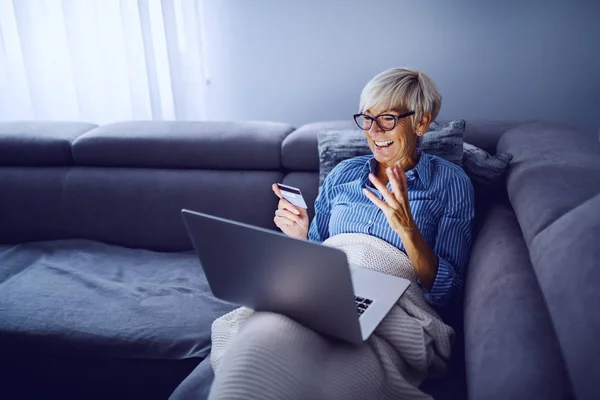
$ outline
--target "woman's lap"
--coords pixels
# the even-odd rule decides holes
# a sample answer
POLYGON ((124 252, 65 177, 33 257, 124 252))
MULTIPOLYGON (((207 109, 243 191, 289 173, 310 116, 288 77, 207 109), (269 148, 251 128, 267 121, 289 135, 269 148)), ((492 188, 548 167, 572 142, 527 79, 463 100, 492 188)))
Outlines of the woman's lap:
POLYGON ((245 324, 227 350, 218 369, 210 395, 210 399, 320 399, 324 398, 331 399, 398 398, 398 394, 411 398, 420 397, 421 392, 409 382, 410 369, 397 354, 391 345, 383 341, 356 346, 326 338, 281 315, 270 313, 255 313, 245 324))

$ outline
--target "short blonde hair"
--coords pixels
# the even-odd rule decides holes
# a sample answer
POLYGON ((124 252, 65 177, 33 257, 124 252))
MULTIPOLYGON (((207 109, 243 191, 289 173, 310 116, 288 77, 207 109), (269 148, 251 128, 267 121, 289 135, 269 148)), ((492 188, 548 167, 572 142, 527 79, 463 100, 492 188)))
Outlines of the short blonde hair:
POLYGON ((409 111, 415 112, 412 118, 413 125, 426 114, 430 113, 433 121, 438 115, 441 105, 442 97, 438 91, 437 86, 431 78, 422 72, 405 68, 392 68, 378 74, 369 81, 363 89, 360 98, 359 112, 362 113, 373 107, 386 110, 409 111))

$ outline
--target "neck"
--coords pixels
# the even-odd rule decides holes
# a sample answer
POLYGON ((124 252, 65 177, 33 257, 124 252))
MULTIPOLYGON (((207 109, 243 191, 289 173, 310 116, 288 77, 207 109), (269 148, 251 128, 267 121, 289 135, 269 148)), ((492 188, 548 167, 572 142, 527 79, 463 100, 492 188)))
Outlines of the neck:
MULTIPOLYGON (((418 161, 419 157, 418 153, 415 148, 411 153, 412 154, 402 156, 398 161, 400 161, 402 167, 405 172, 415 167, 418 161)), ((395 167, 395 162, 393 162, 388 165, 387 163, 379 163, 378 173, 386 177, 386 169, 395 167)))
POLYGON ((414 168, 418 161, 419 157, 418 153, 416 149, 414 149, 409 156, 406 156, 400 159, 401 164, 403 169, 405 172, 413 168, 414 168))

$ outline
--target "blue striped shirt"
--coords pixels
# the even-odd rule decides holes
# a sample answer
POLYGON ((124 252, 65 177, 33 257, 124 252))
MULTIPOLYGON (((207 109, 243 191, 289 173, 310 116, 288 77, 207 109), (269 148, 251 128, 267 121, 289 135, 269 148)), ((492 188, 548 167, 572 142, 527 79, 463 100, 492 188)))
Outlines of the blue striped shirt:
MULTIPOLYGON (((462 292, 465 272, 467 266, 471 245, 474 214, 474 191, 470 180, 462 168, 438 157, 420 152, 420 157, 415 167, 406 172, 409 203, 413 218, 421 233, 438 258, 438 272, 430 291, 422 285, 425 299, 431 304, 438 307, 448 304, 453 297, 462 292)), ((382 200, 384 198, 368 179, 369 172, 376 173, 378 164, 372 154, 345 160, 336 166, 327 177, 315 202, 315 215, 309 230, 309 241, 321 242, 331 236, 343 233, 363 233, 372 235, 382 239, 400 249, 406 251, 398 234, 391 229, 383 212, 364 195, 362 188, 367 187, 382 200)), ((386 186, 391 191, 390 183, 386 186)))

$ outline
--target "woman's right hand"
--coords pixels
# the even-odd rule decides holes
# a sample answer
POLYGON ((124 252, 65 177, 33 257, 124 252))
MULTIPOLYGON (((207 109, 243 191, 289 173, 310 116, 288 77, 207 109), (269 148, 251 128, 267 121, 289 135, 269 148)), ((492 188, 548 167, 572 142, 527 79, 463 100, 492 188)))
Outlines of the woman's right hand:
POLYGON ((308 239, 309 219, 306 209, 292 205, 292 204, 283 198, 281 193, 276 184, 273 184, 272 189, 275 194, 279 197, 278 207, 275 213, 274 221, 276 226, 285 234, 288 236, 299 239, 308 239))

